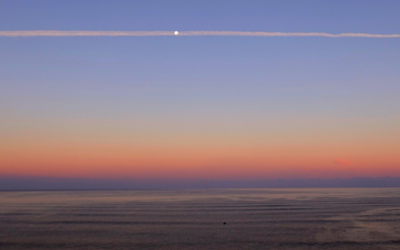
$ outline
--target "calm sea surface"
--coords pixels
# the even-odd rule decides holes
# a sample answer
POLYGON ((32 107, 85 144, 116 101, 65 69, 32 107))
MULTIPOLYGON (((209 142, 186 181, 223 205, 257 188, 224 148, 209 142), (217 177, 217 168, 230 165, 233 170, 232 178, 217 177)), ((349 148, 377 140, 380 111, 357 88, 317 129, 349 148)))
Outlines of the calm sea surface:
POLYGON ((215 190, 122 191, 0 192, 0 249, 387 249, 400 250, 400 189, 220 189, 215 190))

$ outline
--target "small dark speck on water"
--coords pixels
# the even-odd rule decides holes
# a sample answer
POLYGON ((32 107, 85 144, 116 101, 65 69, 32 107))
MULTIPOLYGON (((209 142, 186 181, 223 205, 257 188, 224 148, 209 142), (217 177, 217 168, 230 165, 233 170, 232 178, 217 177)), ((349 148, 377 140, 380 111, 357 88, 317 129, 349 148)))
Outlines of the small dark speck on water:
POLYGON ((224 225, 226 225, 226 222, 223 222, 224 225))

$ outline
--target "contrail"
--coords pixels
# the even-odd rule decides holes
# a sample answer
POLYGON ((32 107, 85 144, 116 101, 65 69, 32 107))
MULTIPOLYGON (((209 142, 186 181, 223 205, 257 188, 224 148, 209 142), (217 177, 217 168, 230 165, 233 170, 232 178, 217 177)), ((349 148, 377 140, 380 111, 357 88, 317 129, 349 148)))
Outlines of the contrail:
POLYGON ((33 30, 31 31, 0 31, 0 36, 3 37, 72 37, 80 37, 84 36, 88 37, 105 36, 117 37, 120 36, 242 36, 265 37, 317 37, 340 38, 346 37, 361 38, 400 38, 400 34, 380 34, 358 33, 345 33, 337 34, 313 32, 309 33, 291 32, 257 32, 235 31, 182 31, 178 32, 174 31, 68 31, 46 30, 33 30))

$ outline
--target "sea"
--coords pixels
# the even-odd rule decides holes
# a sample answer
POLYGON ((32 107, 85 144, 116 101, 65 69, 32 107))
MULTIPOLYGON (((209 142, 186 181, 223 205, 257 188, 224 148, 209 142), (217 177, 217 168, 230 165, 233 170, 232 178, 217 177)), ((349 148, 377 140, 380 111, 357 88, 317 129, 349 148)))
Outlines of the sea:
POLYGON ((340 250, 353 249, 382 249, 400 250, 400 189, 379 188, 345 189, 311 189, 210 189, 176 190, 104 191, 6 191, 0 192, 0 249, 240 249, 297 249, 305 250, 336 249, 340 250))

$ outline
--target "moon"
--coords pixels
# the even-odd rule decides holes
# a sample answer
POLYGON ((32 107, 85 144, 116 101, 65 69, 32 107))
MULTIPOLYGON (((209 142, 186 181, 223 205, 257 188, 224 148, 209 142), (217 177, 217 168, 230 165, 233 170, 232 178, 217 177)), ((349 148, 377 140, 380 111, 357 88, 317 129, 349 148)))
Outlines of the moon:
POLYGON ((177 31, 175 31, 174 34, 177 35, 180 33, 177 31))

